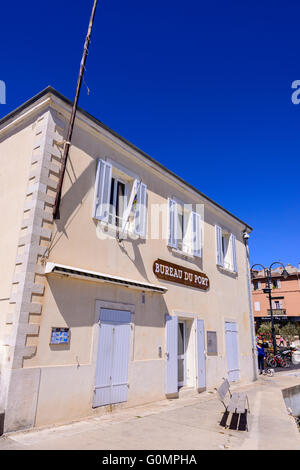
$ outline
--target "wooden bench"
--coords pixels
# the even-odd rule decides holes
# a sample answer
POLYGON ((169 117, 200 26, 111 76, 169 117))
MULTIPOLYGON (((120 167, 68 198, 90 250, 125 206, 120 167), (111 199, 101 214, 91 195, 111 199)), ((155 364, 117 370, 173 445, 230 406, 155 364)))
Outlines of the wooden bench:
POLYGON ((224 379, 224 381, 220 387, 216 390, 219 396, 219 397, 225 408, 225 424, 223 424, 221 420, 220 424, 226 426, 227 417, 230 412, 233 414, 233 421, 237 424, 238 418, 240 415, 240 424, 239 429, 243 429, 243 423, 248 432, 247 420, 246 418, 247 412, 251 413, 250 412, 249 402, 246 393, 241 392, 235 393, 230 391, 230 385, 227 379, 224 379), (227 394, 229 394, 229 398, 227 398, 227 394))

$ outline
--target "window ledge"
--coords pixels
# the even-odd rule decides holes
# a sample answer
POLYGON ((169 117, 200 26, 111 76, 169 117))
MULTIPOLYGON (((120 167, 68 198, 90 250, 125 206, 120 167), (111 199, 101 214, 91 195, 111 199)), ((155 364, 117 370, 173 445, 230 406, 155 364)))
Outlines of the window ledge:
POLYGON ((99 219, 95 218, 93 219, 97 221, 103 232, 110 236, 114 238, 118 238, 118 237, 122 232, 123 234, 123 239, 128 239, 135 240, 140 238, 140 236, 138 235, 133 231, 129 229, 125 229, 123 233, 121 228, 99 219))
POLYGON ((220 270, 230 274, 237 275, 237 272, 232 270, 232 269, 227 268, 223 266, 221 266, 217 264, 217 266, 220 270))
POLYGON ((183 256, 187 258, 194 259, 195 257, 194 255, 183 251, 179 249, 173 248, 172 247, 172 252, 175 254, 183 256))

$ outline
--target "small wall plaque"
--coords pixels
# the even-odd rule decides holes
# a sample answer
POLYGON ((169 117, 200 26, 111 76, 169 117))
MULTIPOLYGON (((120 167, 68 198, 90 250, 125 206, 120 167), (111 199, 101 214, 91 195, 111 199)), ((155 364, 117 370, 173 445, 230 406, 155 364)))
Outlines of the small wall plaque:
POLYGON ((217 355, 218 351, 217 350, 217 333, 214 331, 207 331, 207 354, 212 355, 217 355))
POLYGON ((70 332, 69 328, 55 328, 53 327, 51 331, 51 335, 50 344, 54 345, 55 344, 68 344, 69 342, 70 336, 70 332))

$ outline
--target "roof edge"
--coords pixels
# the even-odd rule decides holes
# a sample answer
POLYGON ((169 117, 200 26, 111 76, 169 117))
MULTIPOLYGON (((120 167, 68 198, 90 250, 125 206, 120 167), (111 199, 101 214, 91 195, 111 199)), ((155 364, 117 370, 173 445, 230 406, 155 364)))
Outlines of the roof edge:
MULTIPOLYGON (((219 204, 203 193, 198 189, 173 172, 158 161, 140 149, 113 130, 82 108, 78 106, 77 111, 81 113, 86 117, 107 131, 137 152, 150 161, 157 165, 163 170, 194 191, 213 205, 220 209, 224 212, 229 215, 242 225, 246 226, 245 229, 249 234, 253 229, 251 226, 236 216, 219 204)), ((0 120, 0 126, 17 115, 30 106, 48 94, 52 94, 67 104, 72 107, 73 102, 66 97, 51 86, 49 85, 17 108, 2 118, 0 120)))

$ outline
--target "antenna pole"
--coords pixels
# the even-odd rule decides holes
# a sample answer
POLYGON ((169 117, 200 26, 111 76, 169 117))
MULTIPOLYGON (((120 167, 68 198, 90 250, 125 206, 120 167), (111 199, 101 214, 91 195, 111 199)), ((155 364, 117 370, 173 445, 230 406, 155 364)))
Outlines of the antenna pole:
POLYGON ((63 181, 66 168, 67 159, 69 154, 69 150, 71 143, 75 119, 81 87, 84 73, 86 60, 87 58, 93 24, 97 6, 98 0, 94 0, 93 6, 86 38, 83 52, 77 84, 75 96, 68 128, 68 131, 65 143, 64 148, 61 171, 59 180, 53 213, 54 219, 60 219, 59 210, 63 181))

